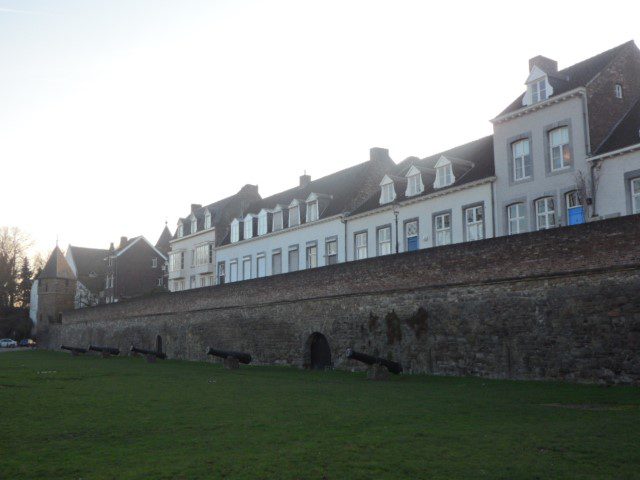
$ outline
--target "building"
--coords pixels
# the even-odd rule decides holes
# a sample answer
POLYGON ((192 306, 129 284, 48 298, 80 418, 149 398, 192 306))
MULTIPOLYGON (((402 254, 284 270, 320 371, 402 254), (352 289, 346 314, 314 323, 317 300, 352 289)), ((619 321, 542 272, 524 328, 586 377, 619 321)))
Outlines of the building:
POLYGON ((218 265, 217 283, 231 282, 317 267, 345 261, 347 237, 345 219, 347 214, 358 207, 379 189, 380 178, 395 167, 386 149, 372 147, 368 161, 315 180, 306 174, 300 177, 299 184, 295 187, 254 202, 239 216, 230 222, 228 235, 216 250, 218 265))
POLYGON ((35 308, 37 320, 38 329, 46 328, 50 324, 59 322, 62 311, 73 310, 76 293, 76 277, 67 261, 58 246, 56 246, 49 257, 44 267, 37 278, 37 303, 31 305, 31 309, 35 308))
POLYGON ((540 56, 530 59, 525 91, 493 120, 496 182, 495 209, 496 235, 506 235, 576 224, 610 216, 628 214, 638 210, 633 208, 636 192, 640 191, 639 173, 640 159, 637 153, 638 135, 638 101, 640 97, 640 51, 632 41, 559 71, 556 61, 540 56))
POLYGON ((205 206, 198 204, 192 204, 190 215, 179 219, 176 231, 170 243, 168 284, 171 291, 178 291, 216 284, 216 268, 215 247, 221 244, 222 240, 227 236, 231 219, 244 214, 250 204, 261 199, 256 185, 245 185, 240 191, 229 197, 205 206))
POLYGON ((77 280, 77 289, 75 297, 75 308, 82 308, 99 304, 101 299, 105 299, 103 293, 105 286, 106 261, 109 251, 108 249, 88 248, 69 245, 66 252, 65 257, 77 280))

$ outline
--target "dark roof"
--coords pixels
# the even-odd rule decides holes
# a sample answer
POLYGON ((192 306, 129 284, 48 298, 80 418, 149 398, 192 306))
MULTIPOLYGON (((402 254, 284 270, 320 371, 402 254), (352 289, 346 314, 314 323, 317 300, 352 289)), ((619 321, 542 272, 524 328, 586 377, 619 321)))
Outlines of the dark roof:
POLYGON ((52 278, 62 279, 75 279, 75 276, 71 268, 58 246, 56 246, 52 252, 43 269, 37 278, 42 279, 52 278))
POLYGON ((605 140, 595 153, 597 155, 610 152, 640 143, 640 100, 638 100, 631 108, 618 124, 614 128, 609 136, 605 140))
MULTIPOLYGON (((409 199, 419 198, 435 192, 445 192, 450 189, 479 180, 493 176, 495 172, 494 165, 493 136, 491 135, 436 154, 422 159, 415 157, 410 157, 399 164, 393 172, 388 175, 393 181, 396 194, 396 203, 409 199), (443 155, 451 161, 455 180, 454 184, 449 187, 434 189, 435 173, 434 166, 443 155), (424 190, 421 194, 409 197, 405 196, 407 181, 406 175, 413 165, 421 172, 424 190)), ((379 188, 375 193, 370 196, 362 205, 350 214, 354 215, 375 209, 384 206, 379 203, 381 193, 379 188)))
POLYGON ((170 249, 170 245, 169 243, 172 238, 172 235, 166 224, 157 242, 156 243, 155 247, 159 250, 166 256, 167 256, 170 249))
MULTIPOLYGON (((635 45, 632 40, 611 49, 559 71, 554 74, 547 73, 549 77, 549 82, 553 88, 553 96, 561 94, 579 87, 585 87, 600 72, 615 59, 620 52, 630 45, 635 45)), ((515 111, 523 107, 522 102, 524 92, 497 116, 500 116, 515 111)))
POLYGON ((104 288, 104 278, 106 267, 105 259, 110 252, 106 249, 99 249, 73 246, 69 245, 68 251, 72 256, 76 269, 78 281, 93 293, 97 294, 104 288))

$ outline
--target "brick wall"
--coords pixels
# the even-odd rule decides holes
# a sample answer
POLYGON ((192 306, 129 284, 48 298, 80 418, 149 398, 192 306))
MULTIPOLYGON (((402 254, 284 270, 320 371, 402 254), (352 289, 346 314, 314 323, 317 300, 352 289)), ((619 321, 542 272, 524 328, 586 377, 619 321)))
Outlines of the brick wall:
POLYGON ((265 278, 69 312, 63 316, 63 325, 53 325, 40 341, 54 348, 61 343, 105 343, 127 348, 132 341, 151 348, 157 334, 162 335, 170 357, 203 360, 206 345, 251 351, 257 363, 303 365, 308 357, 307 339, 314 332, 325 334, 331 347, 334 365, 341 368, 359 367, 343 357, 348 346, 402 361, 407 371, 457 375, 468 374, 496 377, 529 378, 558 378, 586 381, 640 383, 640 361, 637 354, 640 338, 640 216, 630 216, 577 226, 430 249, 265 278))

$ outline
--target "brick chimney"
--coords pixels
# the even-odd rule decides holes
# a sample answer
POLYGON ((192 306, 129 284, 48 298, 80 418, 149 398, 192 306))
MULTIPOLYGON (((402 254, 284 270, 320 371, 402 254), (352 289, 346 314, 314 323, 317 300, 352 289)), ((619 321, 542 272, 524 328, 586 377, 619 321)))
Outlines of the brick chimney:
POLYGON ((389 160, 390 159, 389 154, 389 150, 384 148, 374 147, 370 149, 370 160, 373 161, 377 161, 384 162, 389 160))
POLYGON ((306 174, 306 170, 305 173, 303 175, 299 177, 299 186, 302 187, 306 187, 311 181, 311 176, 306 174))
POLYGON ((120 243, 118 249, 120 249, 124 247, 128 240, 129 239, 125 236, 121 236, 120 241, 120 243))
POLYGON ((543 71, 548 74, 555 74, 558 70, 558 66, 557 61, 548 58, 540 55, 535 57, 534 57, 529 60, 529 71, 531 71, 535 65, 543 71))

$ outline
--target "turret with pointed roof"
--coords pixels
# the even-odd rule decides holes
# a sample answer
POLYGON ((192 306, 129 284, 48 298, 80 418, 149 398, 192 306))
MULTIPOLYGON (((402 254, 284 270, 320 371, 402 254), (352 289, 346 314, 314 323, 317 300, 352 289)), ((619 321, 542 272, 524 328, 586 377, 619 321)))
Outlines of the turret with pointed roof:
POLYGON ((37 279, 38 302, 37 309, 37 322, 39 334, 46 334, 48 325, 62 322, 62 312, 73 309, 77 283, 76 277, 71 267, 57 244, 37 279))

